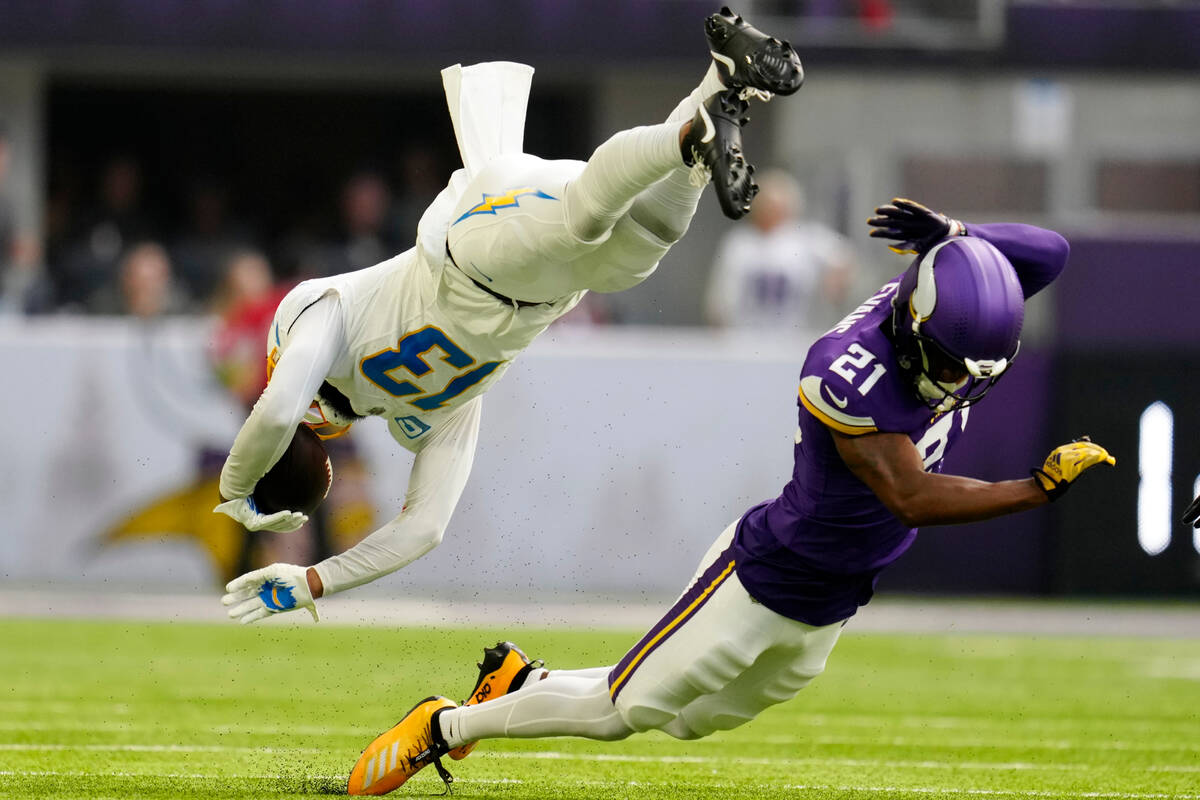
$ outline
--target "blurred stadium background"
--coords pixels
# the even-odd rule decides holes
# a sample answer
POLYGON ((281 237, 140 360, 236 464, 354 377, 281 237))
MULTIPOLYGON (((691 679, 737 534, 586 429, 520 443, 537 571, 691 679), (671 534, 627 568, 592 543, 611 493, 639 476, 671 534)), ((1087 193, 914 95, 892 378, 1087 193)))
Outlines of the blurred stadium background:
MULTIPOLYGON (((354 594, 365 598, 650 605, 676 591, 711 538, 750 504, 775 494, 789 472, 796 377, 807 343, 906 263, 864 236, 871 208, 901 194, 970 221, 1022 220, 1062 230, 1074 245, 1067 276, 1034 304, 1016 369, 975 413, 952 469, 991 480, 1023 475, 1055 443, 1087 432, 1118 455, 1120 468, 1088 480, 1056 507, 987 524, 929 530, 879 585, 887 593, 1194 598, 1200 585, 1200 539, 1177 521, 1200 480, 1200 313, 1196 314, 1200 204, 1200 5, 1190 2, 1072 2, 980 0, 744 0, 737 9, 765 29, 784 32, 802 53, 809 81, 797 97, 755 109, 746 140, 751 162, 787 172, 802 184, 808 223, 838 234, 848 256, 840 292, 813 297, 798 326, 714 325, 704 299, 724 235, 734 228, 707 195, 690 232, 643 286, 600 297, 548 331, 489 395, 476 470, 443 545, 413 567, 354 594)), ((458 164, 437 70, 451 63, 508 58, 536 66, 525 148, 541 156, 583 158, 614 130, 661 119, 707 67, 701 22, 714 5, 693 0, 474 1, 0 0, 0 399, 6 444, 0 466, 0 566, 7 611, 97 608, 96 589, 190 595, 216 620, 216 586, 246 568, 280 559, 304 563, 351 543, 401 505, 408 457, 370 420, 336 454, 337 488, 317 526, 295 538, 250 537, 208 514, 221 461, 258 387, 263 332, 279 293, 303 277, 364 267, 409 246, 421 211, 458 164)))

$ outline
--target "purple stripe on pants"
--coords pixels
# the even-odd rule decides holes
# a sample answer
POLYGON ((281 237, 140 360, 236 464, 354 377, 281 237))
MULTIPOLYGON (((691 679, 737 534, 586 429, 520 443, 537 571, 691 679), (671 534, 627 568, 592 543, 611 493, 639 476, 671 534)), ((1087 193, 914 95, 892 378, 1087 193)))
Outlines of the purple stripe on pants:
POLYGON ((733 573, 734 559, 731 545, 719 554, 716 558, 667 612, 622 659, 608 675, 610 697, 614 702, 639 665, 702 607, 711 597, 720 584, 733 573))

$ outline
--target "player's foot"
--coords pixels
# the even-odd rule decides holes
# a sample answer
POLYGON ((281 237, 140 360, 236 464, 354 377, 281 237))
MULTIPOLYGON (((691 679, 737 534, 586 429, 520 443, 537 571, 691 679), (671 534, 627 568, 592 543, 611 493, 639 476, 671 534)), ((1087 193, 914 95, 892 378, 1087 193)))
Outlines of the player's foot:
MULTIPOLYGON (((542 660, 532 661, 515 644, 506 641, 497 643, 495 647, 485 648, 483 661, 477 665, 480 671, 477 683, 471 694, 461 705, 466 706, 478 704, 506 694, 523 686, 525 679, 533 669, 543 666, 542 660)), ((451 759, 460 760, 466 757, 477 745, 477 740, 452 749, 448 753, 451 759)))
POLYGON ((392 728, 375 739, 363 752, 350 773, 347 789, 349 795, 382 795, 397 788, 430 763, 434 764, 449 792, 453 778, 441 763, 440 757, 448 751, 437 727, 437 717, 441 710, 457 707, 455 703, 447 698, 435 696, 424 699, 415 706, 392 728))
POLYGON ((742 90, 742 99, 756 96, 769 101, 771 94, 790 95, 800 88, 804 79, 804 72, 798 55, 789 43, 767 35, 747 23, 727 7, 723 7, 719 13, 708 17, 705 22, 705 34, 722 80, 726 87, 742 90))
POLYGON ((723 212, 728 218, 737 219, 749 211, 751 202, 759 190, 752 178, 754 168, 746 162, 742 152, 741 126, 747 122, 748 103, 739 97, 738 90, 732 88, 718 93, 707 99, 697 112, 681 142, 681 148, 685 163, 692 168, 692 182, 701 187, 711 179, 723 212))

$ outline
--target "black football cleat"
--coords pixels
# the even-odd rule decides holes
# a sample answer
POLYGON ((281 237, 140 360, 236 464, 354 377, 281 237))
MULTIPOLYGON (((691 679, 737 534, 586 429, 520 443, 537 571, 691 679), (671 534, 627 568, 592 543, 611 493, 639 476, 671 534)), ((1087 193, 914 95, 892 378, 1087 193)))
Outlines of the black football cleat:
POLYGON ((723 212, 730 219, 739 219, 749 211, 752 200, 759 190, 752 178, 754 168, 746 162, 742 150, 741 126, 747 122, 748 102, 740 97, 737 89, 731 88, 716 94, 706 100, 694 117, 681 145, 685 163, 692 168, 692 180, 695 185, 702 186, 711 179, 723 212))
POLYGON ((767 101, 772 94, 789 95, 799 90, 804 81, 804 71, 797 53, 789 43, 763 33, 746 22, 727 7, 723 7, 719 13, 709 16, 705 22, 705 34, 722 80, 726 87, 742 90, 743 100, 753 95, 767 101))

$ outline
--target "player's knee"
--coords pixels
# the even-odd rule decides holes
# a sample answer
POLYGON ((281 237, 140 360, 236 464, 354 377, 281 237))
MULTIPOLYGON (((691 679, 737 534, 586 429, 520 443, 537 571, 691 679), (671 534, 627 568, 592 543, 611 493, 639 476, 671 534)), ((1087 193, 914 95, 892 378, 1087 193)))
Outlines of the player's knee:
POLYGON ((585 212, 569 214, 567 220, 567 227, 572 236, 582 242, 591 243, 601 239, 611 228, 614 220, 585 212))
POLYGON ((682 740, 694 740, 707 736, 709 732, 699 731, 693 728, 683 716, 678 716, 667 724, 661 727, 663 731, 674 738, 682 740))
POLYGON ((646 707, 632 707, 625 710, 621 715, 626 724, 633 730, 640 732, 653 729, 658 729, 670 722, 674 717, 670 713, 657 709, 646 707))
POLYGON ((620 714, 612 714, 589 733, 589 738, 605 741, 618 741, 627 738, 636 731, 627 724, 620 714))
POLYGON ((664 245, 671 245, 683 238, 689 227, 691 217, 669 220, 659 215, 654 213, 643 204, 635 203, 629 213, 629 217, 648 234, 656 239, 664 245))

